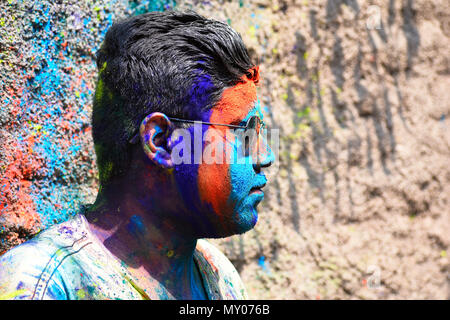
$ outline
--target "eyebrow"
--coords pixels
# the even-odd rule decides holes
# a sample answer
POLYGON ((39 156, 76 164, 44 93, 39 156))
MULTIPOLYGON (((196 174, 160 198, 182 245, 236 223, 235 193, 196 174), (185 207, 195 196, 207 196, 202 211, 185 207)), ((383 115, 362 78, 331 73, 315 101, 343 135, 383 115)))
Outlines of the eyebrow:
MULTIPOLYGON (((240 118, 231 119, 233 120, 229 123, 232 125, 236 125, 238 126, 244 122, 246 122, 246 120, 244 120, 248 117, 248 113, 243 119, 238 119, 240 118)), ((257 100, 256 100, 251 103, 250 111, 251 110, 253 110, 256 106, 256 104, 257 100)))

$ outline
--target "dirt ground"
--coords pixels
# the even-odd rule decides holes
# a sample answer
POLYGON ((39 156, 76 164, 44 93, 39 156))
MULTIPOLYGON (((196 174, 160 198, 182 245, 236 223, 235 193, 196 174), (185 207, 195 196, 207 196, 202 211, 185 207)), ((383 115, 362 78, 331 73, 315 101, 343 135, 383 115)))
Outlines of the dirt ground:
MULTIPOLYGON (((266 112, 265 119, 270 127, 280 129, 279 162, 267 172, 269 181, 256 228, 245 234, 215 241, 237 267, 251 297, 255 299, 450 299, 450 285, 448 249, 450 241, 450 133, 448 129, 450 112, 450 3, 444 0, 400 0, 368 1, 346 0, 266 0, 242 1, 176 1, 177 9, 191 8, 206 16, 227 22, 240 33, 255 59, 259 59, 262 80, 260 98, 266 112)), ((87 203, 95 196, 96 182, 92 142, 86 132, 87 149, 72 156, 85 162, 86 170, 64 173, 59 176, 74 177, 87 203)), ((17 232, 7 218, 2 238, 3 249, 22 241, 36 230, 17 232)), ((84 70, 88 88, 93 88, 95 77, 93 66, 73 66, 84 70)), ((104 7, 87 2, 78 8, 79 12, 105 12, 104 7)), ((137 1, 122 1, 111 11, 116 18, 126 14, 126 6, 137 1)), ((43 177, 30 177, 30 183, 40 179, 50 181, 53 173, 43 177)), ((7 129, 12 138, 19 133, 17 125, 7 129)), ((78 107, 90 113, 90 102, 78 107)), ((0 113, 0 119, 5 123, 11 120, 0 113)), ((91 41, 98 44, 102 37, 96 36, 91 41)), ((0 160, 4 164, 10 159, 3 155, 0 160)), ((74 60, 82 53, 74 50, 74 60)), ((2 104, 3 111, 9 106, 2 104)))

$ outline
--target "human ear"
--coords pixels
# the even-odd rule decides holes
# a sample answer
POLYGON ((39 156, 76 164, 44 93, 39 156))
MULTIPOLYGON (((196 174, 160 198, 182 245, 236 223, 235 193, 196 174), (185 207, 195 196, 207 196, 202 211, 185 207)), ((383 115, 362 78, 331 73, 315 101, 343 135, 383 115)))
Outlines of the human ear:
POLYGON ((153 162, 160 167, 169 169, 173 167, 173 162, 171 156, 171 152, 168 147, 168 141, 172 128, 169 118, 163 113, 156 112, 148 115, 142 122, 140 128, 140 138, 143 149, 148 158, 153 162))

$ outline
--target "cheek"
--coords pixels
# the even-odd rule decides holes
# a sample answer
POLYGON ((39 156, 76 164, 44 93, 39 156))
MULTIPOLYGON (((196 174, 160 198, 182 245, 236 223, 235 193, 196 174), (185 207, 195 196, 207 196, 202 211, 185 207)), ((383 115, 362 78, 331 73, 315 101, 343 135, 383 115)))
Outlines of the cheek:
POLYGON ((209 203, 217 214, 221 215, 228 211, 227 209, 227 205, 231 192, 231 180, 229 170, 229 165, 225 164, 204 164, 204 163, 198 166, 198 186, 200 198, 203 202, 209 203))
MULTIPOLYGON (((252 164, 247 161, 247 164, 239 163, 234 163, 237 161, 232 161, 228 165, 225 161, 226 157, 224 154, 224 164, 208 164, 204 163, 198 166, 198 187, 200 198, 203 202, 209 203, 216 213, 221 216, 229 216, 235 208, 236 204, 240 203, 248 193, 251 186, 249 186, 254 178, 254 173, 252 164)), ((233 144, 229 143, 228 148, 231 158, 235 160, 239 158, 243 161, 242 155, 239 151, 240 149, 239 144, 233 144)))
POLYGON ((238 203, 247 196, 251 188, 251 183, 254 178, 254 172, 253 168, 251 164, 231 164, 230 167, 230 177, 232 189, 231 188, 230 200, 234 203, 238 203))
POLYGON ((197 188, 198 174, 198 165, 192 164, 184 164, 175 167, 175 178, 177 185, 179 193, 183 199, 186 206, 189 211, 196 212, 199 210, 198 205, 199 193, 197 188))

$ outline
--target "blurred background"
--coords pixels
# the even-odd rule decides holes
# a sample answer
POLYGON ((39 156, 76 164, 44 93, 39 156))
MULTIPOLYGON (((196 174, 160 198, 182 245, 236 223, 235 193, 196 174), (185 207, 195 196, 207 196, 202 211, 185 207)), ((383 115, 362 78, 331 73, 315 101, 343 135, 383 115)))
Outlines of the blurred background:
POLYGON ((271 127, 280 129, 279 163, 268 172, 269 181, 256 228, 246 234, 212 241, 222 249, 238 269, 252 299, 450 299, 448 246, 450 241, 450 134, 448 130, 450 111, 450 6, 447 0, 265 0, 201 1, 73 0, 45 1, 0 0, 0 254, 31 237, 39 230, 66 219, 77 212, 80 204, 94 202, 98 185, 90 123, 90 116, 96 77, 95 55, 109 26, 117 19, 150 11, 192 9, 205 16, 226 22, 241 34, 255 60, 259 61, 262 79, 259 93, 266 121, 271 127))

